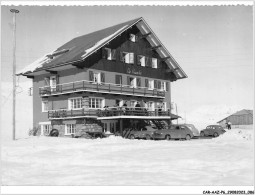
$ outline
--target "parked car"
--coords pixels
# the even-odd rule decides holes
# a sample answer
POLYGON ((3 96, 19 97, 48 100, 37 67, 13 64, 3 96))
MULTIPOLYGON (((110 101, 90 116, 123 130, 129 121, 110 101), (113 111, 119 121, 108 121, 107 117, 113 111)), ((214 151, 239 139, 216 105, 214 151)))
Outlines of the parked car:
POLYGON ((169 125, 171 126, 167 129, 158 130, 154 132, 152 137, 156 140, 161 139, 169 140, 172 139, 184 139, 189 140, 194 137, 193 133, 187 125, 169 125))
POLYGON ((200 136, 202 137, 207 136, 211 136, 218 137, 220 135, 225 133, 226 132, 223 128, 222 126, 218 125, 210 125, 206 127, 207 128, 200 131, 200 136))
POLYGON ((159 130, 155 127, 151 126, 146 126, 140 129, 141 130, 135 129, 126 129, 126 131, 124 133, 124 137, 131 139, 145 139, 150 140, 152 139, 152 135, 154 131, 159 130))
POLYGON ((192 132, 194 137, 199 137, 200 135, 199 130, 192 124, 185 124, 192 132))
POLYGON ((104 133, 100 131, 96 132, 88 131, 84 132, 83 130, 83 132, 75 134, 74 133, 74 138, 79 138, 92 139, 103 138, 107 137, 104 133))

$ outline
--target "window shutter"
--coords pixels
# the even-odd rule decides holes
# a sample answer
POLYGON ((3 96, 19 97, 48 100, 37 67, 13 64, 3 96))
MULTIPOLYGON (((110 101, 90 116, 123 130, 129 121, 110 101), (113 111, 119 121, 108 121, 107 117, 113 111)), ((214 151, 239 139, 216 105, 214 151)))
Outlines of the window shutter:
POLYGON ((112 52, 111 54, 112 56, 112 60, 116 60, 116 49, 112 49, 111 53, 112 52))
POLYGON ((45 77, 44 80, 44 85, 46 86, 50 86, 50 78, 49 77, 45 77))
POLYGON ((145 87, 149 88, 147 87, 149 87, 148 79, 145 79, 145 87))
POLYGON ((158 81, 158 89, 161 89, 161 82, 163 81, 158 81))
POLYGON ((141 87, 141 78, 137 78, 136 81, 137 79, 137 86, 140 87, 141 87))
POLYGON ((154 89, 157 89, 158 84, 157 86, 157 80, 154 80, 154 89))
POLYGON ((105 83, 105 73, 102 72, 101 75, 101 82, 104 83, 105 83))
POLYGON ((169 82, 166 82, 166 91, 169 91, 169 82))
POLYGON ((115 75, 115 84, 119 84, 119 75, 115 75))
POLYGON ((103 59, 107 59, 107 51, 104 47, 102 50, 102 57, 103 59))
POLYGON ((93 71, 89 71, 89 81, 93 81, 93 71))
POLYGON ((123 52, 120 52, 120 60, 121 62, 125 62, 125 57, 123 52))
POLYGON ((141 66, 141 56, 139 55, 137 55, 137 65, 141 66))
POLYGON ((130 85, 130 78, 131 77, 127 76, 127 85, 130 85))

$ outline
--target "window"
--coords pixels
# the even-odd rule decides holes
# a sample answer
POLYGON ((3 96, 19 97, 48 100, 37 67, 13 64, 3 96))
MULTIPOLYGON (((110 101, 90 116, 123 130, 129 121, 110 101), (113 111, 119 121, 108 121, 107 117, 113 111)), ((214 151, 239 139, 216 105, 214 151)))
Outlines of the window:
POLYGON ((154 88, 154 80, 149 80, 149 84, 148 88, 149 90, 153 90, 154 88))
POLYGON ((98 84, 104 84, 105 80, 105 73, 101 72, 101 73, 90 71, 89 72, 89 81, 94 84, 100 83, 98 84))
POLYGON ((158 89, 162 91, 164 91, 166 87, 165 86, 165 82, 163 81, 158 81, 158 89))
POLYGON ((115 49, 105 48, 103 50, 103 58, 104 58, 108 60, 116 60, 116 50, 115 49))
POLYGON ((137 102, 138 101, 132 100, 130 102, 130 107, 135 107, 135 106, 137 102))
POLYGON ((130 41, 135 42, 137 42, 137 36, 134 34, 130 34, 130 41))
POLYGON ((104 103, 103 99, 99 98, 89 98, 89 108, 98 108, 96 109, 103 108, 104 107, 104 103))
POLYGON ((121 107, 122 105, 123 107, 123 100, 119 99, 115 99, 117 100, 115 101, 117 106, 121 107))
POLYGON ((93 73, 93 82, 96 83, 100 83, 100 73, 93 73))
POLYGON ((134 64, 134 53, 122 52, 121 55, 121 61, 125 63, 132 64, 134 64))
POLYGON ((157 59, 156 58, 152 58, 152 68, 157 68, 157 59))
POLYGON ((42 132, 41 135, 49 135, 51 130, 52 130, 52 126, 49 124, 43 124, 42 126, 41 124, 41 128, 42 132))
POLYGON ((132 88, 136 88, 136 83, 137 85, 136 81, 136 78, 130 77, 128 77, 128 85, 132 88))
POLYGON ((145 66, 148 67, 152 67, 152 59, 148 57, 145 57, 145 66))
POLYGON ((42 101, 42 112, 48 112, 49 108, 48 101, 42 101))
POLYGON ((73 99, 69 99, 69 109, 81 109, 82 107, 82 98, 71 98, 73 99))
POLYGON ((120 75, 116 75, 115 78, 115 84, 121 85, 122 83, 122 76, 120 75))
POLYGON ((148 110, 150 111, 154 111, 155 110, 154 103, 155 102, 148 102, 148 110))
POLYGON ((50 79, 50 83, 51 91, 56 91, 57 81, 57 76, 55 75, 53 76, 51 76, 50 79))
POLYGON ((76 124, 66 124, 65 129, 65 135, 70 135, 75 133, 76 129, 76 124))
POLYGON ((145 66, 145 56, 139 55, 137 57, 137 65, 144 66, 145 66))

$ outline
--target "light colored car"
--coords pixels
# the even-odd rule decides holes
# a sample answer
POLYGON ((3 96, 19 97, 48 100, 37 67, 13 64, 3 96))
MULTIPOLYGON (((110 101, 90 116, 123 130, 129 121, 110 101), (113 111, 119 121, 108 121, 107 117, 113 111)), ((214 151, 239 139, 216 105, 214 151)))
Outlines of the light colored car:
POLYGON ((226 132, 223 128, 222 126, 218 125, 210 125, 206 127, 207 128, 200 131, 200 135, 201 137, 208 136, 212 136, 217 137, 222 134, 226 132))
POLYGON ((160 139, 170 140, 171 139, 184 139, 189 140, 194 137, 193 133, 187 125, 169 125, 171 126, 167 129, 158 130, 153 133, 153 139, 157 140, 160 139))

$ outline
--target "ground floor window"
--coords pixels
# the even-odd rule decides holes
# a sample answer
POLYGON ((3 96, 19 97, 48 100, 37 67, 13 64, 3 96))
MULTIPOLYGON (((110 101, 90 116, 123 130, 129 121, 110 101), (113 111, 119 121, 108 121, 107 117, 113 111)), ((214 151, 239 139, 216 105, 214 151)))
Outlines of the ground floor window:
POLYGON ((41 122, 43 123, 39 123, 41 128, 41 135, 49 135, 51 130, 52 130, 52 126, 50 122, 41 122))
POLYGON ((76 131, 76 124, 66 124, 65 129, 65 135, 70 135, 75 133, 76 131))

